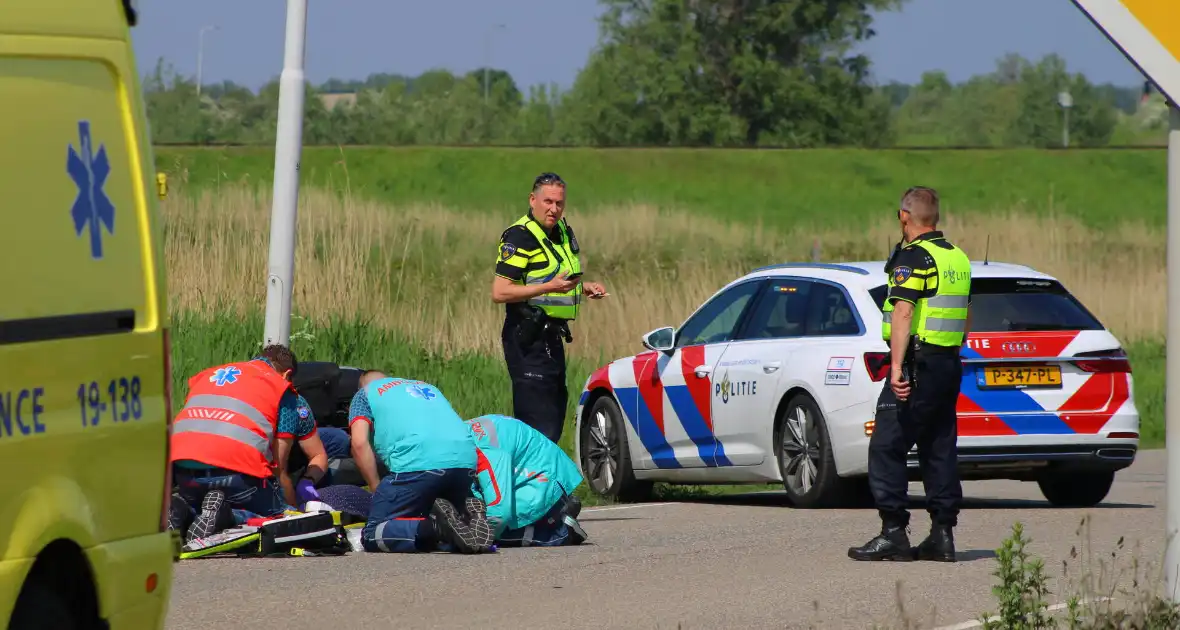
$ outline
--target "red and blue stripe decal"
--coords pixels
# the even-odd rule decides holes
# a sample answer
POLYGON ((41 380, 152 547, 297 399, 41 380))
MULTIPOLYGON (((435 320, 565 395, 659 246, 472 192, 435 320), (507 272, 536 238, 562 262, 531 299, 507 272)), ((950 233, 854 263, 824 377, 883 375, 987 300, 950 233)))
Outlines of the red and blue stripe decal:
MULTIPOLYGON (((1122 373, 1090 373, 1083 385, 1055 410, 1046 409, 1024 390, 1014 389, 983 390, 978 386, 979 364, 965 364, 958 403, 958 436, 969 436, 1096 434, 1130 397, 1128 374, 1122 373)), ((1076 336, 1077 332, 1020 334, 1020 340, 1034 339, 1040 354, 1057 357, 1076 336)), ((1003 341, 1015 339, 1011 334, 991 336, 973 335, 972 340, 983 337, 991 341, 989 348, 963 348, 962 357, 969 359, 995 359, 999 361, 1012 356, 1003 350, 1003 341)))
POLYGON ((676 417, 695 446, 702 462, 708 467, 733 465, 725 454, 723 444, 716 438, 711 410, 711 378, 696 379, 691 369, 704 363, 704 347, 682 348, 680 360, 683 373, 688 375, 685 385, 664 386, 660 374, 661 354, 653 352, 636 355, 631 362, 637 387, 614 387, 609 381, 609 366, 600 369, 593 374, 580 401, 583 405, 592 389, 605 388, 613 392, 625 416, 638 436, 641 443, 659 468, 682 468, 667 440, 663 399, 666 394, 676 417))
POLYGON ((680 352, 682 372, 686 385, 665 386, 668 398, 687 435, 697 447, 698 455, 706 466, 732 466, 725 454, 723 444, 716 438, 711 410, 712 383, 710 378, 697 379, 692 370, 697 366, 705 364, 705 346, 684 347, 680 352))

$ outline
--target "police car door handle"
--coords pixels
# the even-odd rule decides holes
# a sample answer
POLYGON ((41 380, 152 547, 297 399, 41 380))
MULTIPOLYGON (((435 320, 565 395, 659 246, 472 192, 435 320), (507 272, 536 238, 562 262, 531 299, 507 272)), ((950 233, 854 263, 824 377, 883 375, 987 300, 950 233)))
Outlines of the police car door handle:
POLYGON ((763 365, 763 371, 768 374, 773 372, 777 370, 781 367, 781 362, 775 361, 773 362, 768 362, 763 365))
POLYGON ((699 378, 704 378, 711 373, 713 369, 712 366, 705 365, 701 365, 694 368, 694 374, 699 378))

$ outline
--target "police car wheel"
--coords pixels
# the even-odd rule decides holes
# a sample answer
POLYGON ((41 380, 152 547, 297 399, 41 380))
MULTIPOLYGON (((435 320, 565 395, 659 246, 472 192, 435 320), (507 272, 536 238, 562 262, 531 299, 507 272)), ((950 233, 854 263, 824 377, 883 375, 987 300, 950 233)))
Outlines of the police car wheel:
POLYGON ((580 465, 590 489, 597 495, 621 501, 643 501, 649 499, 653 484, 635 479, 630 457, 627 435, 620 408, 609 395, 600 395, 585 414, 578 436, 581 459, 580 465))
POLYGON ((1057 507, 1091 507, 1100 503, 1108 494, 1114 479, 1114 471, 1074 473, 1067 475, 1057 475, 1044 477, 1038 480, 1038 484, 1045 498, 1053 505, 1057 507))
POLYGON ((838 477, 825 420, 813 399, 805 394, 795 394, 785 407, 776 424, 776 452, 785 490, 793 505, 800 508, 828 507, 847 499, 845 489, 854 484, 838 477))

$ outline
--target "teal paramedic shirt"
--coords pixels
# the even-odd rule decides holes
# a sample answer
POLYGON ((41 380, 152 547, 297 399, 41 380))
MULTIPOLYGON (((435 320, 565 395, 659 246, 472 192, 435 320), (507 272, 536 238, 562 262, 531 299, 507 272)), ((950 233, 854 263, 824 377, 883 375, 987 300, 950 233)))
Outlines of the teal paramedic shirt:
POLYGON ((504 415, 488 414, 467 422, 480 456, 476 490, 487 504, 488 517, 495 525, 494 532, 498 538, 505 530, 527 527, 542 519, 565 495, 573 493, 583 480, 582 474, 575 463, 562 449, 543 434, 521 421, 504 415))
POLYGON ((477 461, 473 440, 464 422, 441 392, 432 384, 410 379, 386 378, 374 382, 357 392, 352 401, 349 414, 350 422, 367 421, 371 424, 370 441, 377 456, 392 473, 399 473, 450 468, 475 469, 477 461))

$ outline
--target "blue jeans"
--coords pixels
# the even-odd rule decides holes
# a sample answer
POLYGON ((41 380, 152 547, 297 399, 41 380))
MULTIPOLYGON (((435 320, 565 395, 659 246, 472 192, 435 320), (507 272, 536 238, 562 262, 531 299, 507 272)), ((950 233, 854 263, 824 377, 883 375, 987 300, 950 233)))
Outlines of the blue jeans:
POLYGON ((362 531, 362 545, 366 551, 403 553, 435 550, 439 541, 419 536, 419 530, 437 498, 446 499, 462 511, 465 498, 473 496, 474 469, 450 468, 411 472, 391 473, 382 479, 373 495, 368 520, 362 531))
POLYGON ((543 547, 573 544, 570 535, 569 528, 564 521, 563 515, 564 501, 559 501, 543 517, 531 525, 521 528, 505 530, 496 541, 497 545, 503 547, 519 547, 538 546, 543 547))
POLYGON ((205 494, 212 490, 223 490, 234 513, 235 520, 239 525, 252 516, 268 517, 282 514, 285 509, 293 509, 286 505, 281 486, 276 478, 263 479, 220 468, 188 468, 176 466, 173 473, 178 493, 188 505, 192 517, 199 511, 205 494))

